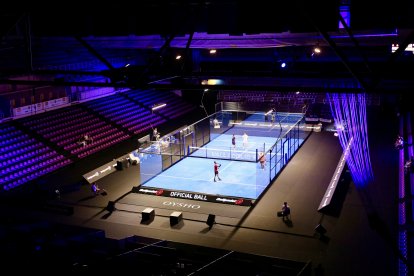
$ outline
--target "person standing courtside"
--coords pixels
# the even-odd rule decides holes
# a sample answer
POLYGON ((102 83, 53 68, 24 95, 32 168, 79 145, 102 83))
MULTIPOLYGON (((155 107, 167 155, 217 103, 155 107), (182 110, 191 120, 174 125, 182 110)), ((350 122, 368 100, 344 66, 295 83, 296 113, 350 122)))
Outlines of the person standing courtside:
POLYGON ((264 153, 262 151, 260 154, 259 160, 261 167, 262 170, 264 170, 266 165, 266 157, 264 153))
POLYGON ((247 148, 248 144, 248 136, 246 132, 244 132, 243 137, 243 147, 246 148, 247 148))
POLYGON ((236 147, 236 138, 234 134, 233 133, 232 140, 232 146, 234 150, 236 147))
POLYGON ((154 141, 158 141, 160 138, 160 134, 157 129, 158 128, 154 128, 153 131, 153 139, 154 141))
POLYGON ((219 169, 221 166, 221 164, 220 164, 215 161, 214 162, 214 182, 216 182, 216 177, 218 180, 222 180, 221 179, 219 176, 219 169))

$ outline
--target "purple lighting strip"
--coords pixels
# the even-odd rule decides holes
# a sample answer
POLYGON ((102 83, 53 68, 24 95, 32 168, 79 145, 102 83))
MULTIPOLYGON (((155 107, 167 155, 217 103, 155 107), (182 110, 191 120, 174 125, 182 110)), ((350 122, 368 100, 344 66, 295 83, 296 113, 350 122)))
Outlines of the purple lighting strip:
POLYGON ((352 145, 349 153, 347 156, 347 163, 351 173, 354 182, 357 186, 362 187, 366 185, 374 179, 370 160, 366 116, 366 111, 365 94, 346 94, 328 93, 327 97, 329 101, 332 114, 334 118, 338 134, 342 148, 345 150, 350 140, 352 140, 352 145))

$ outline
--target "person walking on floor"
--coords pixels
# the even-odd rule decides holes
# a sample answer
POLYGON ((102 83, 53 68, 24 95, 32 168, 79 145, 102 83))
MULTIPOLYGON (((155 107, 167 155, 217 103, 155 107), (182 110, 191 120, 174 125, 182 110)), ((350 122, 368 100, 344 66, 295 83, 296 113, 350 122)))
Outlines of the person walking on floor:
POLYGON ((395 144, 395 148, 400 150, 404 148, 404 140, 402 136, 398 134, 397 137, 395 144))
POLYGON ((222 180, 221 179, 219 176, 219 169, 221 166, 221 164, 220 164, 215 161, 214 162, 214 182, 216 182, 216 177, 218 180, 222 180))
POLYGON ((236 147, 236 138, 234 134, 233 133, 232 140, 232 146, 234 150, 236 147))
POLYGON ((284 202, 282 206, 282 211, 281 209, 282 214, 282 218, 284 222, 286 220, 288 221, 290 220, 289 217, 291 211, 290 206, 286 203, 288 202, 284 202))

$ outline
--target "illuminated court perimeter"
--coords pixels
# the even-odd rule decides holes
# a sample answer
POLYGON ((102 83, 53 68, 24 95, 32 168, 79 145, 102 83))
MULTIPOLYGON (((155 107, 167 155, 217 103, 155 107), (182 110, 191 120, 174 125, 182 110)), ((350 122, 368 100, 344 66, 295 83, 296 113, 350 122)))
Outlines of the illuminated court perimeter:
POLYGON ((154 141, 139 149, 141 178, 142 184, 135 192, 160 196, 164 196, 238 205, 251 205, 266 189, 299 148, 310 133, 304 127, 303 115, 296 113, 278 113, 274 112, 273 117, 263 112, 220 111, 192 125, 183 127, 162 137, 159 141, 154 141), (214 161, 220 164, 219 176, 221 180, 214 181, 214 161), (267 160, 263 167, 259 160, 263 154, 267 160), (234 134, 236 144, 232 146, 232 138, 234 134), (247 134, 247 141, 243 139, 243 134, 247 134))

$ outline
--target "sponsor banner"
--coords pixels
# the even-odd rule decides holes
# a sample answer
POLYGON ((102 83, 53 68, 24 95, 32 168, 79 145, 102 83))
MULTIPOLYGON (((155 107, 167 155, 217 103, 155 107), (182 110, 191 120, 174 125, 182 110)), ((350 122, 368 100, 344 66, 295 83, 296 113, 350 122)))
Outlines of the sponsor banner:
POLYGON ((244 206, 248 206, 252 205, 252 199, 240 198, 224 196, 218 196, 198 193, 169 190, 160 188, 146 187, 141 187, 135 191, 138 193, 151 195, 185 199, 196 200, 200 201, 209 202, 222 203, 226 204, 244 206))
POLYGON ((26 106, 19 107, 17 108, 13 108, 13 116, 21 116, 34 113, 35 112, 34 105, 28 105, 26 106))
POLYGON ((195 210, 197 209, 201 209, 201 206, 197 204, 191 204, 184 202, 178 202, 167 200, 162 203, 163 206, 175 207, 179 207, 189 209, 195 210))
POLYGON ((122 161, 127 159, 129 157, 128 155, 124 155, 105 164, 83 175, 83 177, 88 183, 92 183, 97 181, 102 178, 118 170, 116 168, 118 161, 122 161))
POLYGON ((108 163, 98 168, 83 175, 84 178, 88 183, 92 183, 116 171, 116 168, 117 162, 115 161, 108 163))
POLYGON ((46 110, 56 108, 61 106, 66 105, 70 102, 68 97, 62 97, 64 98, 60 98, 44 102, 23 106, 17 108, 13 108, 13 114, 15 117, 27 115, 34 114, 46 111, 46 110))

